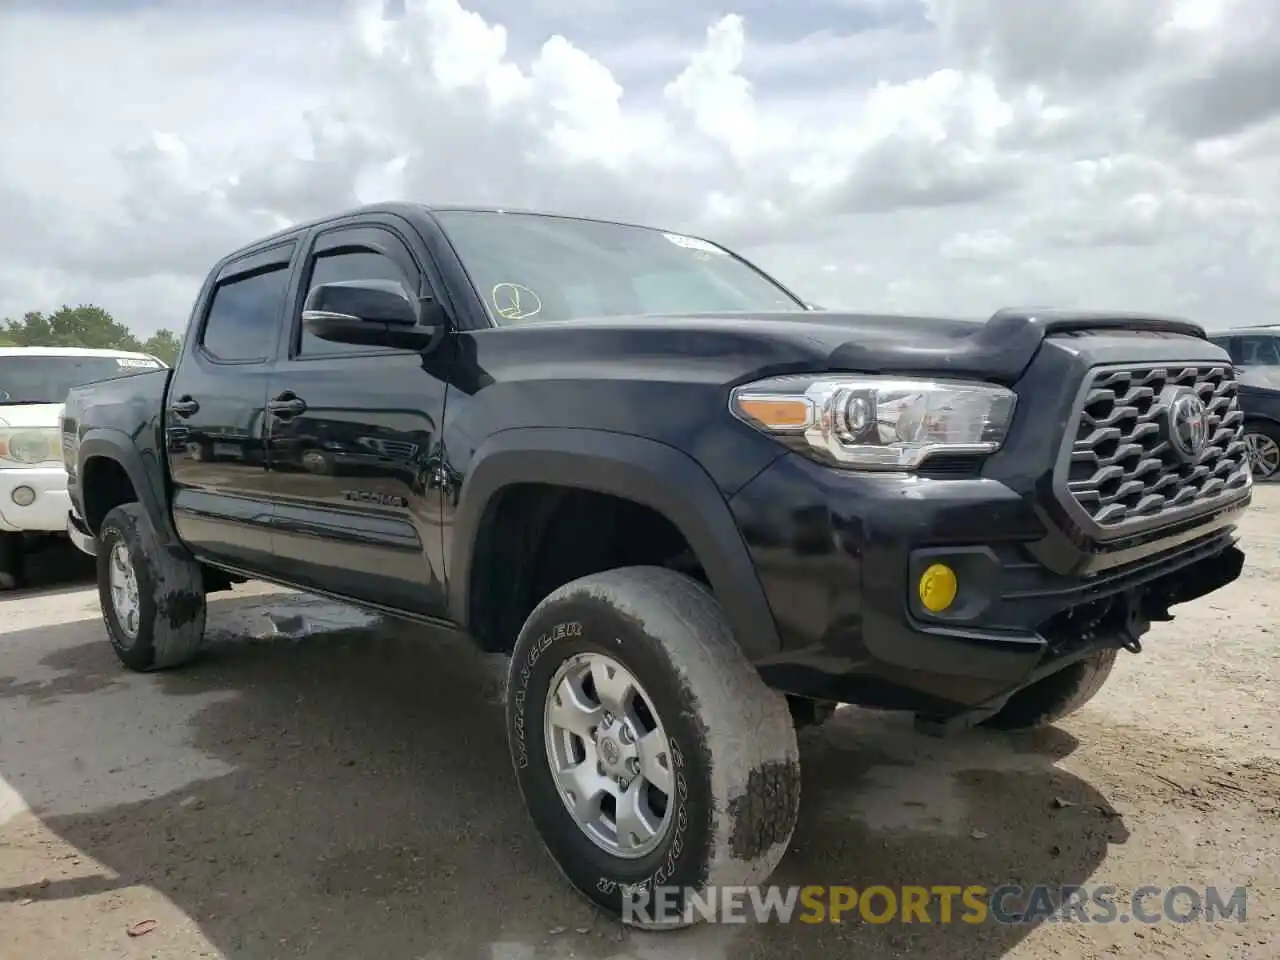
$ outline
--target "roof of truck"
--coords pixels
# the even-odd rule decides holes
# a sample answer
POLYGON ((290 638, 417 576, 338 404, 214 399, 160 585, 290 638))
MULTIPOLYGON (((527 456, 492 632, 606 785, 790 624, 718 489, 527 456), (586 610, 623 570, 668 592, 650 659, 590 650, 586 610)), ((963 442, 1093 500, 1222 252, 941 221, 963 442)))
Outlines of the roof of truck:
POLYGON ((221 263, 238 257, 245 252, 264 246, 268 246, 273 242, 337 220, 360 214, 387 214, 408 218, 428 216, 438 212, 470 212, 530 215, 624 225, 656 230, 666 229, 655 225, 608 218, 543 210, 472 204, 431 204, 402 201, 361 205, 335 211, 322 217, 296 223, 255 239, 228 254, 221 263))
POLYGON ((1263 324, 1207 330, 1207 334, 1210 338, 1226 336, 1246 336, 1252 334, 1280 334, 1280 323, 1265 323, 1263 324))

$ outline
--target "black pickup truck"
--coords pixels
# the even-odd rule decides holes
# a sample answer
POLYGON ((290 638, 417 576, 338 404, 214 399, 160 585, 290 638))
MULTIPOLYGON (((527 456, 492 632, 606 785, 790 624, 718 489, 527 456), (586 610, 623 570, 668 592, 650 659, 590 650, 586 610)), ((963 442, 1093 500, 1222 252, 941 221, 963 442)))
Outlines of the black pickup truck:
POLYGON ((817 311, 744 259, 706 240, 634 225, 522 212, 396 204, 360 208, 286 230, 230 254, 208 273, 175 368, 71 390, 62 422, 73 540, 97 558, 104 623, 119 658, 131 670, 173 668, 200 651, 208 594, 253 577, 468 633, 485 650, 510 654, 506 716, 516 780, 548 851, 573 885, 607 909, 643 924, 688 923, 689 892, 764 881, 785 854, 801 792, 795 726, 821 721, 838 702, 914 712, 925 730, 1028 728, 1060 719, 1099 691, 1120 649, 1137 652, 1150 623, 1238 578, 1244 563, 1235 530, 1253 492, 1230 359, 1193 323, 1155 316, 1003 310, 985 322, 817 311), (666 887, 663 918, 635 908, 666 887))

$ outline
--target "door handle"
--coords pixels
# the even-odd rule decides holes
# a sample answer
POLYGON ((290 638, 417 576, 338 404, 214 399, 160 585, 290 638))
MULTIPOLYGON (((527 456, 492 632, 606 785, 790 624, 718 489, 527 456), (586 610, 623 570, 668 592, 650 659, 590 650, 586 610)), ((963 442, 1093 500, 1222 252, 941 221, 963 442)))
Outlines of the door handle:
POLYGON ((267 409, 277 417, 285 418, 299 415, 307 409, 306 403, 300 398, 290 392, 285 392, 268 402, 267 409))
POLYGON ((198 412, 199 408, 198 402, 190 396, 184 396, 169 406, 170 410, 179 416, 185 418, 193 415, 198 412))

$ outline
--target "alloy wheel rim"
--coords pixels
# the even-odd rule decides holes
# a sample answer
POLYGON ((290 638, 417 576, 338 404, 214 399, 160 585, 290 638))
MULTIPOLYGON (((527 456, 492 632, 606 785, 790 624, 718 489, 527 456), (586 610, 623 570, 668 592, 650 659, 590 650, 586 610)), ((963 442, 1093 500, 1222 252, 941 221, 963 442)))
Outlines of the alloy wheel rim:
POLYGON ((1244 438, 1247 447, 1250 466, 1256 476, 1268 478, 1275 474, 1280 468, 1280 444, 1267 435, 1259 433, 1248 433, 1244 438))
POLYGON ((622 859, 635 859, 649 854, 661 844, 669 832, 675 806, 670 742, 651 698, 634 675, 618 662, 598 652, 574 655, 560 667, 550 683, 544 710, 544 738, 552 779, 563 803, 577 827, 602 850, 622 859))
POLYGON ((122 542, 118 542, 113 546, 109 559, 109 585, 113 607, 117 621, 121 629, 131 641, 137 639, 140 623, 140 602, 136 574, 126 545, 122 542))

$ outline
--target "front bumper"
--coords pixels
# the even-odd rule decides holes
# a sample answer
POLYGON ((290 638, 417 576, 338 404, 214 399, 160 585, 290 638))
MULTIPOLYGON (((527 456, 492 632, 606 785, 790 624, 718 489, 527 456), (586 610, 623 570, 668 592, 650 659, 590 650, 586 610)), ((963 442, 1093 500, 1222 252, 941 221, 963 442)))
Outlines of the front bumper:
POLYGON ((1248 493, 1216 514, 1154 538, 1108 547, 1106 564, 1090 564, 1091 547, 1080 544, 1066 574, 1054 572, 1041 561, 1042 546, 1052 534, 1033 499, 992 478, 937 479, 859 474, 824 467, 794 453, 780 458, 730 500, 782 638, 782 652, 756 664, 773 688, 804 696, 946 717, 994 703, 1035 679, 1098 647, 1141 636, 1151 621, 1168 618, 1168 607, 1211 592, 1239 577, 1243 556, 1236 547, 1234 525, 1249 503, 1248 493), (957 572, 960 585, 956 601, 943 616, 929 613, 920 602, 917 586, 925 567, 943 561, 957 572))
POLYGON ((65 469, 60 465, 0 469, 0 532, 17 533, 62 533, 65 528, 65 519, 70 506, 65 469), (31 497, 31 503, 19 502, 31 497))
POLYGON ((73 545, 82 552, 90 556, 96 556, 96 539, 90 531, 86 523, 74 509, 69 510, 65 518, 66 532, 73 545))

